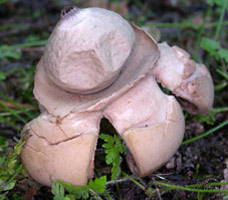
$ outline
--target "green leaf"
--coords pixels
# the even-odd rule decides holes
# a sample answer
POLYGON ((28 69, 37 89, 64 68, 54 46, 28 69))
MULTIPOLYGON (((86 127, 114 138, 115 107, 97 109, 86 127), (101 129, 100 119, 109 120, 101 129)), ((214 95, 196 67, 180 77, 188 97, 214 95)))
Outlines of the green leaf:
POLYGON ((10 182, 4 186, 3 191, 7 191, 13 189, 16 183, 15 179, 14 181, 10 182))
POLYGON ((20 49, 15 49, 7 45, 2 45, 0 48, 0 59, 4 59, 8 58, 17 59, 21 58, 21 53, 20 49))
POLYGON ((64 188, 61 184, 57 183, 53 183, 52 185, 52 189, 51 191, 54 196, 54 200, 62 200, 66 197, 64 195, 65 193, 64 188))
POLYGON ((10 190, 15 186, 16 182, 16 177, 22 172, 23 168, 23 166, 19 164, 17 157, 21 152, 22 148, 29 136, 28 134, 27 137, 25 137, 18 142, 19 143, 15 145, 14 149, 15 150, 11 152, 5 161, 3 165, 0 169, 0 192, 3 191, 10 190))
MULTIPOLYGON (((106 188, 105 186, 107 182, 107 177, 105 176, 98 178, 94 180, 95 181, 90 180, 88 185, 83 187, 75 187, 69 184, 67 184, 61 181, 56 181, 63 186, 69 191, 70 195, 74 196, 74 198, 79 199, 88 199, 90 195, 91 191, 91 190, 96 193, 101 194, 103 194, 105 192, 106 188)), ((55 199, 58 200, 60 199, 55 199)))
POLYGON ((102 133, 99 137, 109 144, 109 145, 113 145, 113 138, 111 136, 103 134, 102 133))
POLYGON ((126 149, 124 145, 120 139, 118 135, 114 135, 114 137, 108 136, 110 135, 101 134, 99 137, 108 143, 106 143, 101 146, 104 148, 105 148, 105 152, 106 154, 105 158, 106 160, 106 164, 110 165, 111 163, 112 167, 112 176, 111 174, 112 180, 113 180, 117 179, 120 174, 121 170, 120 168, 121 156, 120 154, 126 152, 126 149))
POLYGON ((5 194, 0 194, 0 200, 5 200, 6 198, 6 194, 4 193, 5 194))
POLYGON ((0 146, 2 146, 8 143, 6 143, 6 138, 1 136, 0 139, 0 146))
POLYGON ((14 151, 10 153, 10 154, 5 162, 4 167, 3 165, 3 170, 5 170, 5 174, 9 174, 10 175, 14 173, 15 171, 14 167, 16 166, 17 161, 17 157, 21 152, 24 145, 29 136, 30 135, 26 135, 28 136, 22 139, 15 145, 14 150, 14 151))
POLYGON ((223 7, 226 0, 214 0, 215 5, 222 7, 223 7))
POLYGON ((226 112, 228 111, 228 107, 221 107, 223 108, 219 108, 211 109, 210 113, 206 116, 199 115, 195 115, 195 119, 201 124, 205 123, 209 125, 213 125, 216 119, 216 115, 219 113, 226 112))
POLYGON ((4 164, 6 159, 5 157, 0 157, 0 166, 4 164))
POLYGON ((212 5, 214 4, 214 0, 207 0, 207 4, 212 5))
POLYGON ((119 156, 118 152, 113 148, 109 148, 111 149, 108 149, 105 151, 106 155, 106 162, 108 165, 112 163, 116 158, 118 156, 119 156))
POLYGON ((214 40, 209 39, 207 38, 203 38, 201 42, 201 47, 211 55, 214 56, 216 55, 216 50, 220 49, 219 48, 219 43, 214 40))
POLYGON ((121 171, 121 169, 119 165, 114 165, 112 168, 112 175, 111 176, 112 180, 116 180, 120 175, 121 171))
POLYGON ((93 181, 89 181, 88 187, 90 188, 88 189, 91 189, 95 192, 101 194, 103 194, 104 193, 106 189, 105 185, 107 182, 107 178, 107 177, 105 176, 95 179, 94 183, 93 181))
POLYGON ((220 58, 225 60, 226 63, 228 63, 228 50, 221 48, 218 52, 218 54, 220 58))
POLYGON ((210 5, 216 5, 222 7, 223 7, 225 0, 207 0, 207 3, 210 5))
POLYGON ((112 145, 111 145, 107 143, 106 143, 101 146, 106 149, 112 148, 112 145))
POLYGON ((0 81, 7 79, 6 78, 3 72, 0 70, 0 81))
POLYGON ((65 183, 61 181, 56 181, 59 183, 67 189, 70 193, 70 195, 72 195, 77 199, 88 199, 89 195, 89 193, 88 186, 80 187, 75 187, 69 184, 65 183))

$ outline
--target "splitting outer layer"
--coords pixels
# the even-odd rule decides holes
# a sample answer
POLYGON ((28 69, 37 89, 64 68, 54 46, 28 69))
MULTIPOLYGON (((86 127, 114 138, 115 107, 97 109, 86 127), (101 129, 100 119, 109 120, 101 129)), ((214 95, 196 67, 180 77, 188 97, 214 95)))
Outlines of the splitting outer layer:
POLYGON ((110 105, 107 108, 104 112, 105 117, 111 122, 127 145, 134 159, 128 159, 128 164, 132 171, 142 177, 146 176, 166 163, 177 150, 183 138, 184 130, 184 117, 181 109, 174 97, 165 95, 158 86, 153 76, 148 76, 139 82, 136 86, 110 105))
POLYGON ((163 86, 168 89, 179 98, 179 101, 184 109, 189 112, 193 114, 208 114, 213 104, 214 96, 214 88, 212 79, 210 74, 206 67, 203 65, 198 64, 191 60, 188 53, 182 49, 176 46, 172 47, 168 46, 168 44, 164 42, 165 43, 158 44, 159 49, 161 53, 161 56, 157 63, 155 68, 152 69, 152 73, 163 86))
POLYGON ((64 12, 61 20, 54 31, 54 36, 49 39, 47 48, 37 67, 35 78, 34 94, 44 113, 24 127, 24 132, 29 132, 31 135, 22 152, 22 160, 29 173, 35 180, 44 185, 51 186, 52 182, 59 180, 77 186, 85 186, 88 179, 93 177, 93 163, 97 138, 99 131, 99 123, 102 116, 108 118, 127 145, 131 153, 128 157, 128 164, 133 172, 143 177, 154 171, 168 161, 178 148, 183 138, 184 128, 184 119, 182 111, 174 97, 163 94, 156 82, 154 76, 165 86, 175 93, 195 105, 196 109, 188 109, 192 112, 206 113, 213 102, 209 98, 207 103, 203 103, 202 98, 212 97, 211 92, 213 88, 209 73, 204 67, 200 68, 190 60, 187 53, 176 47, 171 48, 164 44, 159 45, 161 56, 160 61, 157 44, 141 30, 132 24, 131 26, 124 21, 112 28, 112 17, 121 20, 119 16, 103 9, 94 8, 83 10, 75 9, 64 12), (79 36, 86 32, 87 24, 90 30, 95 29, 95 25, 101 26, 99 19, 101 15, 109 26, 107 36, 104 29, 100 30, 102 34, 96 34, 96 41, 89 40, 82 42, 79 36), (72 26, 76 30, 79 25, 82 29, 78 37, 74 38, 76 32, 71 30, 72 26), (83 71, 78 78, 77 69, 83 71), (87 77, 92 77, 92 82, 86 81, 87 77), (206 89, 205 84, 209 84, 210 88, 206 89), (82 83, 75 82, 75 80, 82 80, 82 83), (106 14, 111 16, 104 18, 106 14), (157 61, 157 67, 153 69, 157 61), (119 33, 116 29, 121 28, 119 33), (94 68, 90 69, 91 63, 94 68), (77 78, 73 79, 75 73, 77 78), (63 41, 68 41, 66 45, 63 41))
POLYGON ((88 113, 72 114, 67 117, 61 122, 56 121, 56 119, 45 113, 41 115, 26 125, 22 131, 31 134, 31 135, 22 151, 22 161, 31 177, 43 185, 49 186, 58 180, 77 186, 83 186, 87 184, 88 179, 93 177, 94 158, 97 139, 99 131, 99 125, 102 115, 99 111, 95 113, 88 113))
MULTIPOLYGON (((66 12, 57 26, 49 40, 43 56, 37 66, 34 87, 34 94, 40 105, 44 113, 38 118, 34 120, 25 127, 24 131, 28 130, 32 136, 27 142, 22 154, 22 158, 24 165, 31 176, 40 183, 49 186, 58 179, 76 186, 86 185, 87 179, 92 177, 93 159, 97 137, 99 131, 98 124, 104 110, 110 103, 118 98, 144 78, 154 66, 159 57, 159 53, 156 42, 152 39, 143 31, 132 24, 128 24, 125 20, 112 12, 97 8, 92 8, 83 10, 73 9, 66 12), (84 94, 76 85, 76 90, 74 90, 75 83, 71 76, 77 72, 77 67, 81 65, 80 70, 85 70, 85 74, 77 80, 80 82, 84 75, 96 80, 96 71, 86 74, 87 69, 91 66, 91 62, 100 72, 100 67, 106 68, 109 75, 118 74, 114 76, 115 81, 111 78, 107 88, 106 83, 101 87, 95 83, 95 90, 86 89, 84 94), (103 33, 106 29, 102 29, 102 35, 97 33, 96 41, 89 42, 85 41, 86 46, 80 45, 81 39, 77 34, 76 28, 79 27, 86 30, 79 30, 80 33, 86 33, 87 24, 89 28, 103 28, 108 23, 109 30, 108 34, 103 33), (60 73, 64 66, 70 67, 64 75, 66 81, 73 81, 72 88, 67 84, 62 87, 61 83, 63 80, 60 73), (79 121, 83 121, 73 129, 69 128, 78 123, 79 121), (98 58, 94 58, 91 52, 96 52, 98 58), (87 118, 95 118, 94 120, 87 122, 87 118), (97 92, 92 94, 86 94, 90 91, 97 92), (101 52, 109 54, 105 56, 100 54, 101 52), (68 49, 65 55, 63 49, 68 49), (89 66, 84 67, 80 64, 85 64, 89 66), (93 19, 90 15, 98 17, 93 19), (83 54, 83 49, 88 53, 83 54), (108 70, 114 68, 114 72, 108 70), (120 27, 125 25, 129 28, 120 27), (81 130, 81 126, 86 128, 81 130), (77 57, 79 54, 84 56, 77 57), (73 26, 75 22, 77 26, 73 26), (71 30, 72 26, 75 30, 71 30), (69 76, 69 80, 65 76, 69 76), (92 55, 93 60, 90 59, 92 55)), ((79 85, 84 86, 84 80, 79 85)), ((108 76, 104 73, 104 78, 108 76)))

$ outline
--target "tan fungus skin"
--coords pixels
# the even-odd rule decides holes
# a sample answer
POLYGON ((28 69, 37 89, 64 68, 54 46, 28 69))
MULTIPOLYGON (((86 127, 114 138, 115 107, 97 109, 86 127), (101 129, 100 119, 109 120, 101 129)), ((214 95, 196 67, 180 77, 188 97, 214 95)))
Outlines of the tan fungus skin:
POLYGON ((81 94, 88 94, 97 92, 107 87, 117 79, 124 63, 128 57, 135 42, 135 34, 129 23, 116 13, 102 9, 92 8, 94 9, 79 9, 70 11, 69 15, 63 16, 54 29, 47 43, 43 58, 44 69, 48 77, 58 86, 66 91, 81 94), (65 42, 54 42, 57 40, 63 41, 65 42))
POLYGON ((46 113, 41 114, 40 116, 32 121, 24 127, 23 132, 29 131, 31 135, 24 148, 21 155, 24 165, 29 173, 35 180, 43 185, 51 186, 53 182, 60 180, 76 186, 86 186, 88 178, 93 178, 94 155, 99 131, 99 125, 102 114, 101 112, 95 112, 93 113, 87 113, 71 114, 59 122, 54 118, 46 113))
POLYGON ((165 42, 157 45, 161 53, 161 56, 157 63, 155 68, 153 68, 152 73, 163 86, 168 89, 174 94, 178 97, 181 97, 180 102, 183 108, 190 113, 195 114, 208 114, 213 104, 214 96, 214 88, 212 79, 210 74, 206 67, 202 65, 196 63, 190 59, 190 55, 182 49, 176 46, 171 47, 165 42))
POLYGON ((110 121, 125 142, 133 157, 136 164, 136 166, 129 160, 129 165, 132 171, 142 177, 145 177, 166 163, 177 150, 183 138, 184 130, 184 117, 181 108, 174 97, 165 95, 160 89, 153 76, 149 75, 141 81, 136 86, 110 105, 107 108, 104 112, 104 116, 110 121))
MULTIPOLYGON (((116 99, 123 94, 129 89, 135 85, 140 79, 144 78, 149 71, 153 68, 155 63, 158 59, 160 54, 158 50, 157 44, 143 31, 136 27, 135 25, 131 24, 134 31, 135 31, 136 39, 134 47, 133 47, 130 55, 126 61, 121 72, 121 76, 118 77, 118 81, 116 81, 108 87, 108 89, 89 95, 80 95, 73 93, 68 92, 60 88, 51 81, 45 72, 45 68, 42 57, 36 68, 35 78, 34 83, 34 88, 33 92, 36 99, 44 109, 45 109, 54 116, 59 118, 63 118, 72 112, 79 112, 99 110, 103 110, 106 105, 110 102, 116 99)), ((119 50, 121 53, 121 44, 119 50)))
POLYGON ((132 172, 142 177, 148 175, 166 163, 177 150, 181 143, 184 133, 184 118, 181 107, 173 96, 165 95, 156 83, 156 79, 176 95, 186 100, 183 105, 185 109, 192 113, 198 113, 205 114, 209 112, 213 101, 213 84, 209 73, 204 66, 200 66, 189 59, 189 55, 183 50, 177 47, 169 47, 166 43, 158 44, 143 31, 134 25, 129 23, 117 14, 100 8, 90 8, 86 9, 70 8, 62 11, 62 18, 49 38, 44 54, 37 66, 35 78, 34 94, 41 108, 41 115, 26 125, 23 130, 22 135, 26 133, 31 135, 24 147, 21 155, 23 163, 31 177, 41 184, 48 186, 58 180, 77 186, 84 186, 93 175, 95 149, 100 127, 100 121, 103 116, 107 118, 115 128, 117 132, 125 142, 130 152, 127 157, 128 165, 132 172), (107 29, 103 27, 107 23, 107 29))

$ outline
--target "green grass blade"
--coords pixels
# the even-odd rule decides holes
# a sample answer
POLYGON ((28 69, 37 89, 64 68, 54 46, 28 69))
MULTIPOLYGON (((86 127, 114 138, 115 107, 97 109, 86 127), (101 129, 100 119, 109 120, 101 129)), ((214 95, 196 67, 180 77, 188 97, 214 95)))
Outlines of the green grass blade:
POLYGON ((166 187, 172 189, 178 190, 182 190, 192 192, 208 193, 224 193, 228 194, 228 190, 222 190, 206 189, 200 189, 185 187, 173 185, 165 183, 159 182, 153 182, 154 185, 166 187))
POLYGON ((15 102, 9 98, 4 95, 0 93, 0 96, 7 101, 13 105, 28 117, 32 120, 33 119, 37 116, 30 114, 27 110, 23 108, 15 102))
POLYGON ((228 120, 226 120, 226 121, 222 123, 208 131, 200 135, 188 140, 183 141, 182 144, 183 145, 188 144, 195 141, 207 136, 224 127, 227 125, 228 125, 228 120))
POLYGON ((228 81, 228 74, 223 71, 219 69, 216 69, 216 72, 222 76, 228 81))
POLYGON ((219 21, 217 26, 216 31, 214 38, 214 40, 217 40, 219 36, 221 31, 222 25, 224 18, 225 13, 227 6, 228 0, 224 0, 224 2, 220 16, 219 21))
POLYGON ((42 41, 27 42, 29 43, 20 44, 12 46, 8 46, 11 47, 12 49, 25 48, 30 47, 41 46, 45 46, 47 41, 45 40, 40 40, 42 41))
POLYGON ((27 123, 27 121, 19 115, 12 109, 7 106, 4 102, 0 100, 0 105, 2 105, 8 112, 12 113, 13 117, 14 116, 19 120, 25 124, 27 123))
POLYGON ((13 128, 19 132, 21 132, 21 129, 17 127, 16 123, 14 123, 14 122, 7 119, 1 116, 0 117, 0 121, 6 123, 4 124, 8 124, 13 128))

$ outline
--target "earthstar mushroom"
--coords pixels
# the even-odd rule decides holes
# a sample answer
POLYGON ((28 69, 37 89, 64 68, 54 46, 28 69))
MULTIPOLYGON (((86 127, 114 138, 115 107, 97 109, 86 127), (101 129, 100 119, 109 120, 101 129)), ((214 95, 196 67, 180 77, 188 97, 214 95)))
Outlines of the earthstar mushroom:
POLYGON ((22 152, 22 161, 30 176, 43 185, 51 186, 52 183, 58 180, 77 186, 85 186, 88 180, 93 177, 94 157, 100 126, 101 117, 106 117, 112 124, 118 133, 125 142, 130 152, 127 157, 128 164, 133 173, 143 177, 148 175, 166 163, 178 149, 184 136, 184 119, 181 107, 174 96, 169 96, 163 93, 156 81, 157 80, 174 93, 197 107, 193 112, 206 114, 210 110, 213 100, 213 85, 209 72, 193 63, 186 52, 176 47, 166 47, 166 44, 158 44, 143 31, 134 25, 129 23, 116 13, 100 8, 94 8, 80 9, 74 7, 62 10, 61 20, 57 24, 48 40, 43 56, 37 65, 34 88, 34 94, 41 107, 41 115, 27 124, 22 131, 27 132, 32 136, 27 141, 22 152), (176 55, 174 61, 167 61, 166 49, 176 55), (191 88, 187 85, 193 82, 197 84, 191 88), (207 102, 202 102, 205 97, 212 98, 207 102), (166 76, 167 71, 172 77, 166 76))

